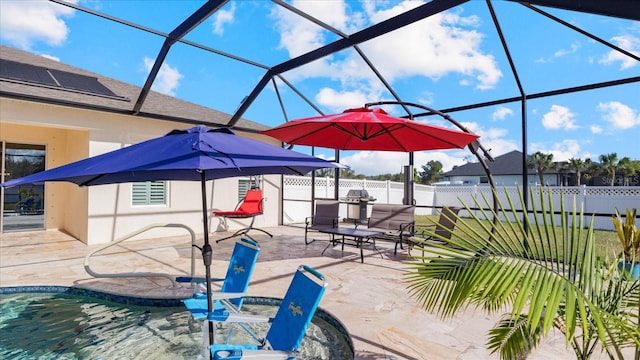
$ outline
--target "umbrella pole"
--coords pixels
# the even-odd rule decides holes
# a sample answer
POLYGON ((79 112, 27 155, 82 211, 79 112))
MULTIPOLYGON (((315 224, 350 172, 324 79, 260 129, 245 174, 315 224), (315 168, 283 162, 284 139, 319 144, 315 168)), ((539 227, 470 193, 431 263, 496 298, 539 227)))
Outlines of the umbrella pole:
MULTIPOLYGON (((202 208, 204 232, 204 243, 202 250, 203 261, 205 266, 206 274, 207 306, 207 310, 208 314, 212 312, 212 302, 211 276, 212 248, 209 242, 208 225, 208 213, 206 197, 206 179, 204 169, 201 173, 201 184, 202 204, 202 208)), ((207 319, 209 334, 209 344, 214 344, 214 338, 213 323, 207 319)))

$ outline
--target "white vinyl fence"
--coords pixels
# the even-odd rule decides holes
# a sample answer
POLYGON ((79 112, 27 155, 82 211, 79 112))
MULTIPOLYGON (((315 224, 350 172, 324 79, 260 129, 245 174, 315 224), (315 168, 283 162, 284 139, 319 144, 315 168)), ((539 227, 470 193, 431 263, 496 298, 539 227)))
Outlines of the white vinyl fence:
MULTIPOLYGON (((577 209, 583 208, 587 223, 594 215, 594 225, 596 229, 612 230, 611 216, 617 207, 623 214, 627 208, 637 208, 640 212, 640 187, 604 186, 594 187, 579 186, 575 187, 546 187, 542 189, 545 202, 550 190, 554 212, 560 212, 560 199, 564 196, 565 208, 572 211, 575 202, 577 209)), ((491 188, 487 186, 433 186, 414 184, 414 198, 416 206, 416 215, 426 215, 437 214, 439 209, 444 206, 461 206, 465 204, 480 217, 481 213, 480 208, 490 209, 492 205, 492 195, 491 188)), ((311 196, 311 177, 291 176, 284 176, 283 209, 283 224, 295 224, 304 223, 306 217, 311 216, 312 209, 311 196)), ((338 196, 339 200, 346 196, 350 189, 364 189, 376 200, 369 203, 368 211, 370 215, 372 205, 377 203, 388 204, 403 204, 404 184, 399 182, 352 179, 340 179, 338 196)), ((335 178, 317 177, 315 183, 315 199, 333 199, 335 190, 335 178)), ((521 211, 517 186, 499 187, 497 191, 498 197, 503 206, 508 207, 505 192, 509 193, 517 209, 521 211)), ((529 207, 540 202, 540 188, 533 188, 533 195, 529 199, 529 207)), ((346 218, 348 214, 347 203, 340 203, 340 218, 346 218)), ((469 215, 462 211, 461 216, 469 215)), ((560 222, 559 215, 555 220, 560 222)))

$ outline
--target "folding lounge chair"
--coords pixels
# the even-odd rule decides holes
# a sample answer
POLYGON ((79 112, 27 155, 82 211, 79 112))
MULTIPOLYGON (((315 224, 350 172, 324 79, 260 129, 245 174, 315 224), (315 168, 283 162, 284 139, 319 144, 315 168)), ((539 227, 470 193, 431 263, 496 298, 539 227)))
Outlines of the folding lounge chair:
MULTIPOLYGON (((242 238, 236 242, 227 270, 226 275, 224 279, 212 279, 212 281, 223 281, 220 291, 212 292, 213 312, 217 314, 226 314, 240 311, 260 249, 259 244, 252 240, 242 238)), ((207 318, 207 313, 208 309, 206 289, 206 280, 203 278, 195 278, 183 277, 176 280, 180 282, 192 282, 196 284, 193 297, 182 301, 196 320, 203 320, 207 318)))
POLYGON ((212 321, 225 321, 230 323, 271 322, 270 326, 264 338, 260 338, 252 334, 260 344, 215 344, 210 347, 212 359, 223 359, 232 360, 252 358, 271 359, 294 359, 310 322, 318 306, 327 284, 323 276, 315 270, 303 264, 298 268, 277 312, 274 318, 268 318, 255 315, 231 314, 227 317, 217 316, 209 316, 212 321))
POLYGON ((309 244, 316 240, 314 239, 308 240, 308 232, 312 231, 316 231, 328 228, 334 228, 338 226, 339 214, 339 202, 336 200, 316 200, 314 217, 306 217, 305 234, 305 244, 309 244))
POLYGON ((220 217, 237 219, 244 218, 251 218, 250 225, 237 231, 232 235, 221 239, 216 240, 216 243, 241 235, 254 239, 247 233, 251 230, 258 230, 272 237, 273 235, 262 229, 254 227, 253 226, 256 216, 263 214, 263 200, 262 191, 259 189, 252 189, 247 191, 244 200, 232 211, 214 211, 213 214, 220 217))
MULTIPOLYGON (((419 227, 426 228, 430 228, 434 229, 434 233, 439 236, 448 239, 450 239, 456 224, 458 216, 457 215, 461 208, 457 207, 448 207, 444 206, 442 210, 437 224, 429 226, 422 225, 419 227)), ((416 236, 422 240, 420 241, 425 241, 428 243, 434 243, 443 244, 442 239, 431 236, 421 237, 418 235, 416 236)))

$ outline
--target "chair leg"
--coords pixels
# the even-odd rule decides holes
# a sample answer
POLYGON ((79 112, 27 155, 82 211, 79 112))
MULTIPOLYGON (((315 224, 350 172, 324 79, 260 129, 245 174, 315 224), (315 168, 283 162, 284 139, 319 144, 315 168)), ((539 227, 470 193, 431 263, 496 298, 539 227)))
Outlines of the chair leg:
POLYGON ((246 235, 250 230, 257 230, 262 232, 268 235, 272 238, 273 236, 272 234, 262 229, 254 227, 253 226, 255 220, 255 216, 253 216, 250 225, 245 229, 247 230, 243 233, 246 235))
POLYGON ((265 230, 264 229, 252 227, 247 230, 247 232, 250 230, 255 230, 260 231, 271 237, 273 237, 273 235, 265 230))
POLYGON ((401 250, 404 250, 403 244, 403 240, 401 237, 399 240, 395 242, 394 251, 394 257, 397 253, 398 246, 399 246, 401 250))
POLYGON ((306 228, 305 230, 305 245, 307 245, 315 241, 315 239, 311 239, 311 241, 308 240, 308 232, 306 228))
POLYGON ((216 240, 216 243, 236 237, 241 235, 249 237, 250 239, 255 241, 248 233, 249 231, 254 230, 260 231, 272 238, 274 236, 273 235, 265 230, 258 228, 253 226, 255 220, 255 216, 254 215, 251 219, 249 226, 236 231, 234 234, 220 239, 216 240))
MULTIPOLYGON (((239 235, 237 232, 232 235, 219 239, 218 239, 214 242, 218 243, 235 237, 239 235)), ((250 239, 253 240, 255 239, 250 239)))

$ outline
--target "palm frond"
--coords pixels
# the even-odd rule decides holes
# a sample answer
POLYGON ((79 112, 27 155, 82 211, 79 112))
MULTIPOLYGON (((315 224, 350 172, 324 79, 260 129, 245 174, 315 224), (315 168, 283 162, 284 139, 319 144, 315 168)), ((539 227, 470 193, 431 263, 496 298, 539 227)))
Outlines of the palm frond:
MULTIPOLYGON (((519 205, 505 189, 506 207, 499 200, 495 209, 483 194, 481 199, 474 198, 475 208, 480 209, 477 215, 468 205, 462 204, 471 218, 470 222, 458 219, 456 229, 451 231, 451 238, 439 236, 433 231, 426 230, 425 235, 440 239, 442 244, 433 244, 416 239, 415 247, 425 254, 408 263, 409 271, 406 276, 409 292, 425 309, 447 317, 468 306, 478 307, 490 312, 510 309, 510 316, 502 324, 530 330, 520 338, 530 340, 536 336, 543 336, 560 323, 568 344, 580 337, 586 343, 595 339, 616 356, 621 357, 620 347, 638 343, 638 314, 627 309, 638 309, 637 285, 629 285, 626 279, 609 271, 607 266, 596 255, 593 231, 593 217, 587 226, 582 208, 577 209, 574 199, 573 210, 567 211, 563 197, 560 198, 560 221, 557 221, 551 189, 538 188, 537 196, 530 188, 531 210, 525 208, 522 191, 518 191, 519 205), (492 222, 483 219, 501 219, 492 222)), ((499 349, 519 346, 517 337, 512 337, 514 344, 500 345, 499 349)), ((491 336, 504 333, 497 330, 491 336)))
POLYGON ((525 315, 520 315, 515 320, 508 317, 504 317, 499 321, 498 325, 490 330, 487 345, 487 349, 494 353, 498 352, 502 360, 525 359, 530 352, 537 346, 542 336, 540 332, 535 329, 531 329, 525 315))

